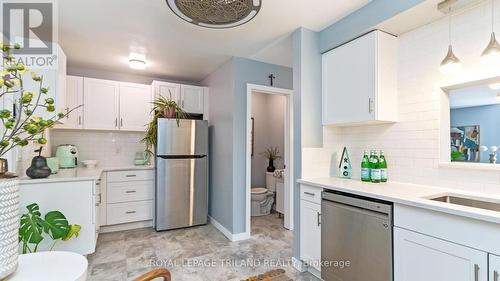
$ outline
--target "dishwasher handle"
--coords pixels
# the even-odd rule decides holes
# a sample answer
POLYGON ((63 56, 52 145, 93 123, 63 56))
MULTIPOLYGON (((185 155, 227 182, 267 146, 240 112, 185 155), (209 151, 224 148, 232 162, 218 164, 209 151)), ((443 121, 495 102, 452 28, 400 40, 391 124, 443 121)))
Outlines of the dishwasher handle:
POLYGON ((391 225, 390 220, 391 222, 391 216, 388 214, 370 210, 352 206, 344 204, 345 203, 336 202, 323 199, 322 202, 322 207, 328 207, 328 205, 332 205, 336 207, 344 209, 348 211, 361 214, 372 217, 375 217, 379 219, 384 221, 384 227, 387 228, 391 225))

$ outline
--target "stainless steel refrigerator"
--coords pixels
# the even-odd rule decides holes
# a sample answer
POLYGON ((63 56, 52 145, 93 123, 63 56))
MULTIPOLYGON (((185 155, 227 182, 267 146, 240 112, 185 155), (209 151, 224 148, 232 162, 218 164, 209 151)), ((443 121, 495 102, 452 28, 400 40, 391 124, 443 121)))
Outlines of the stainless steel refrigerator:
POLYGON ((166 119, 160 118, 158 122, 158 130, 156 154, 155 229, 159 231, 186 227, 207 224, 208 200, 208 122, 203 120, 184 120, 166 119))

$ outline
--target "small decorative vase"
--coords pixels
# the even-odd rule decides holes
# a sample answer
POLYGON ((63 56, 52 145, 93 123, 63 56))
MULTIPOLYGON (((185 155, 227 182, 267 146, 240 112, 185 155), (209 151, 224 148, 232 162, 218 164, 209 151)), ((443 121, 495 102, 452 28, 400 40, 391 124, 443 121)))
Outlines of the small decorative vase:
POLYGON ((19 185, 17 180, 0 180, 0 281, 16 270, 18 262, 18 242, 19 216, 19 185))
POLYGON ((271 159, 269 159, 269 163, 267 169, 267 171, 272 173, 277 169, 274 166, 274 161, 271 159))
POLYGON ((176 112, 175 108, 165 108, 163 113, 165 118, 175 118, 175 114, 176 112))
POLYGON ((2 176, 8 172, 8 163, 7 159, 1 158, 0 159, 0 176, 2 176))
POLYGON ((51 169, 48 167, 46 158, 42 156, 35 156, 32 160, 31 166, 26 170, 26 173, 30 178, 35 179, 46 178, 51 175, 51 169))

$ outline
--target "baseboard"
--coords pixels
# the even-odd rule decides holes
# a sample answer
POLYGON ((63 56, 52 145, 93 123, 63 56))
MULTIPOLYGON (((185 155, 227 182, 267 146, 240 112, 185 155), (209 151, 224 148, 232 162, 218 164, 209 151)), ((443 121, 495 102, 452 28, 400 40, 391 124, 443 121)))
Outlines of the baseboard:
POLYGON ((153 226, 153 221, 151 220, 147 220, 149 221, 144 221, 129 223, 115 225, 111 225, 101 226, 99 230, 99 233, 107 233, 135 229, 151 227, 153 226))
POLYGON ((232 233, 216 220, 210 216, 209 217, 209 222, 217 229, 226 237, 231 241, 236 242, 234 241, 239 241, 249 239, 250 237, 250 233, 240 233, 234 234, 232 233))
POLYGON ((300 272, 306 272, 308 268, 302 261, 294 257, 292 257, 292 264, 294 268, 300 272))

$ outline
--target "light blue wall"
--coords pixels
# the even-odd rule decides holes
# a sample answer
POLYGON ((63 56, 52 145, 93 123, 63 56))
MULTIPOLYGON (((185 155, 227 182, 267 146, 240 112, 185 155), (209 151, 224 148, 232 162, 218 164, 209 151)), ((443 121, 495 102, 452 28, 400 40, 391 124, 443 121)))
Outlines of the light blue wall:
POLYGON ((234 109, 230 106, 234 99, 233 95, 234 91, 234 69, 232 60, 230 60, 215 71, 202 81, 202 84, 209 87, 209 155, 210 162, 209 169, 209 215, 231 232, 233 229, 233 215, 232 208, 233 186, 233 165, 232 161, 233 137, 233 117, 234 109))
POLYGON ((233 233, 241 233, 245 232, 245 224, 246 220, 245 213, 246 195, 245 191, 246 179, 245 175, 246 173, 246 135, 247 83, 269 86, 269 74, 273 73, 276 77, 274 86, 280 88, 292 89, 293 85, 293 76, 291 68, 260 62, 243 58, 233 57, 234 69, 234 99, 233 104, 234 108, 233 131, 233 223, 233 233))
MULTIPOLYGON (((488 147, 493 146, 500 146, 500 104, 496 105, 490 105, 456 109, 452 109, 450 112, 450 116, 451 126, 455 127, 458 126, 480 125, 480 144, 488 147)), ((489 163, 489 156, 487 152, 481 152, 480 162, 489 163)))
POLYGON ((357 37, 371 30, 377 25, 390 18, 425 1, 426 0, 374 0, 358 10, 326 28, 320 32, 320 52, 323 53, 357 37))
POLYGON ((299 28, 293 34, 293 71, 294 105, 294 136, 294 140, 296 145, 294 149, 294 161, 296 164, 294 168, 294 224, 293 249, 294 257, 300 258, 300 193, 298 181, 302 176, 302 171, 301 166, 302 160, 301 156, 303 147, 322 147, 322 141, 323 131, 321 117, 321 76, 321 54, 319 50, 319 33, 308 30, 304 28, 299 28))

